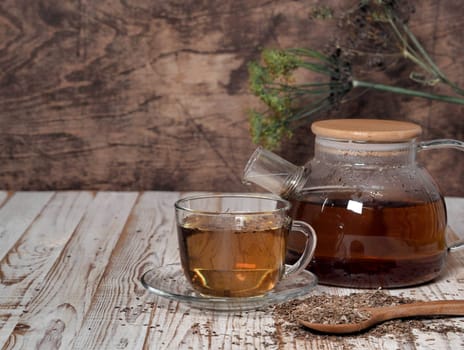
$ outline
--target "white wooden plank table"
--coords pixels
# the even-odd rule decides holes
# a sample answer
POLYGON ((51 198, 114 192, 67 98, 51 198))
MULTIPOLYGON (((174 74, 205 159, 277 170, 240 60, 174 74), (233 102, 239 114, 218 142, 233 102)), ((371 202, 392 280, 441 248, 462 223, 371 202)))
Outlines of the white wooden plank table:
MULTIPOLYGON (((463 335, 447 333, 433 338, 426 334, 417 333, 417 341, 407 344, 391 337, 363 338, 323 338, 307 341, 280 334, 276 340, 276 326, 272 313, 264 311, 223 313, 196 310, 180 303, 155 296, 143 289, 139 277, 150 268, 178 261, 173 204, 182 194, 175 192, 102 192, 70 191, 66 192, 0 192, 0 349, 311 349, 338 349, 349 348, 372 349, 455 349, 464 347, 463 335)), ((464 299, 464 250, 449 254, 446 269, 439 279, 425 285, 412 288, 390 290, 390 294, 420 297, 422 299, 464 299)), ((464 236, 464 198, 446 198, 450 225, 456 233, 464 236)), ((353 289, 317 286, 315 291, 343 295, 357 291, 353 289)), ((453 318, 442 322, 463 322, 463 319, 453 318)))

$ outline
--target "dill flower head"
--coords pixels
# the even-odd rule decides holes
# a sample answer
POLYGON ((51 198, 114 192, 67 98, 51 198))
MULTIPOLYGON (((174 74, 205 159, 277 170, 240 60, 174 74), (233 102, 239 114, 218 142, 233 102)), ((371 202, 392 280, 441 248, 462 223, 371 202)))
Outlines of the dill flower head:
POLYGON ((250 124, 253 141, 271 149, 277 148, 280 144, 281 140, 292 135, 291 129, 294 124, 303 119, 307 118, 318 111, 327 110, 339 104, 344 95, 351 89, 351 68, 349 63, 345 62, 338 51, 331 56, 327 56, 317 51, 309 49, 287 49, 283 50, 267 49, 262 52, 261 62, 251 61, 248 66, 250 91, 258 97, 267 107, 267 111, 261 112, 254 110, 250 111, 250 124), (294 74, 297 69, 305 69, 323 76, 323 82, 297 83, 294 74))
POLYGON ((270 149, 275 149, 279 147, 281 140, 292 136, 292 132, 286 124, 286 118, 284 118, 280 115, 271 113, 265 114, 254 111, 250 111, 250 121, 252 141, 256 144, 261 144, 270 149))

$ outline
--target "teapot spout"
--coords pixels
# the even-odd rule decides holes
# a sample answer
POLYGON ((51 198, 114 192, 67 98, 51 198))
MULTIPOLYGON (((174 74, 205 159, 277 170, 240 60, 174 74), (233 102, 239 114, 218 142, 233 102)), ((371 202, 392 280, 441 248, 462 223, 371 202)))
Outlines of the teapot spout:
POLYGON ((291 196, 292 193, 297 192, 305 183, 309 174, 309 168, 295 165, 272 152, 271 152, 259 146, 251 156, 244 169, 242 180, 245 184, 253 183, 275 194, 285 197, 291 196))

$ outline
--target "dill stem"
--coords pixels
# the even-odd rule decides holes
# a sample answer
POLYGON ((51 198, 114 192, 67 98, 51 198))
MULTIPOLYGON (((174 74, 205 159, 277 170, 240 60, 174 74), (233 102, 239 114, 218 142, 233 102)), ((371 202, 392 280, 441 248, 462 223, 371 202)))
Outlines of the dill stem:
POLYGON ((389 18, 389 22, 397 36, 404 46, 404 56, 412 61, 428 72, 432 74, 444 83, 448 85, 457 93, 464 96, 464 90, 450 80, 439 68, 423 47, 415 36, 410 30, 408 26, 400 21, 401 28, 406 35, 405 39, 399 29, 395 24, 396 20, 394 15, 390 13, 389 18), (409 45, 407 38, 412 42, 413 46, 409 45), (419 59, 419 54, 426 62, 419 59), (418 50, 418 54, 414 51, 418 50))
POLYGON ((460 104, 464 105, 464 98, 455 97, 443 95, 434 94, 420 91, 403 88, 394 86, 368 82, 356 80, 352 80, 352 87, 362 87, 369 88, 377 90, 391 92, 399 94, 411 96, 415 97, 419 97, 428 99, 442 101, 456 104, 460 104))

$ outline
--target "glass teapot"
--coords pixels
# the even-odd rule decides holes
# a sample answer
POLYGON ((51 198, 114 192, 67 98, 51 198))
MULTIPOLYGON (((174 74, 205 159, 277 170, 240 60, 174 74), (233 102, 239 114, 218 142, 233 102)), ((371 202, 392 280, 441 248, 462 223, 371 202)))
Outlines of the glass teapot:
MULTIPOLYGON (((412 123, 390 120, 360 119, 319 120, 311 125, 315 137, 314 158, 303 166, 297 166, 262 148, 257 148, 244 169, 243 181, 254 183, 291 201, 293 219, 308 221, 315 229, 319 238, 313 262, 307 267, 318 276, 320 283, 339 286, 362 288, 390 288, 414 285, 430 281, 439 275, 444 265, 449 247, 446 240, 447 224, 445 202, 434 181, 424 168, 417 165, 416 154, 424 150, 448 147, 464 150, 464 142, 453 140, 439 140, 416 142, 416 138, 421 134, 421 126, 412 123)), ((289 242, 289 262, 296 261, 303 250, 305 238, 294 237, 289 242)))

